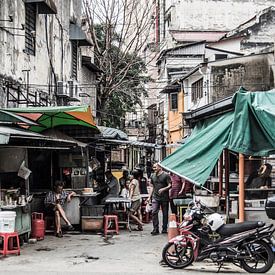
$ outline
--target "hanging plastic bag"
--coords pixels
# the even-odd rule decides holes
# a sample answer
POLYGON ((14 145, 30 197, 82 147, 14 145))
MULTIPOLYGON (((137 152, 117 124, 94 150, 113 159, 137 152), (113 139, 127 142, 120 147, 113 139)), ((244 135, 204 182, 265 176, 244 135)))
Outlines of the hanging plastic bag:
POLYGON ((33 171, 29 170, 26 166, 25 168, 25 161, 23 161, 18 171, 18 176, 26 180, 27 180, 30 175, 30 173, 33 171))

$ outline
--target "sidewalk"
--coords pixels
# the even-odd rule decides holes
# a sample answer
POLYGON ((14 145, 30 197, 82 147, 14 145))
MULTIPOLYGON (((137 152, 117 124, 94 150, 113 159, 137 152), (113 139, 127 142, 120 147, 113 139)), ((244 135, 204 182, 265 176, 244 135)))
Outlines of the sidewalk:
MULTIPOLYGON (((67 234, 62 238, 57 238, 53 236, 46 236, 45 240, 32 244, 27 244, 22 247, 21 256, 9 256, 5 258, 1 258, 1 264, 0 274, 55 274, 178 274, 182 274, 183 270, 174 270, 168 267, 164 267, 159 264, 162 249, 167 240, 167 235, 163 235, 151 236, 152 224, 147 224, 143 232, 136 231, 130 232, 123 230, 120 231, 120 235, 105 239, 101 235, 79 234, 67 234)), ((214 264, 207 262, 194 263, 190 268, 184 269, 186 274, 212 274, 216 272, 217 268, 214 264)), ((220 273, 224 273, 237 274, 246 272, 232 265, 226 265, 224 269, 221 269, 220 273)), ((272 270, 268 274, 274 274, 275 270, 275 265, 272 270)))

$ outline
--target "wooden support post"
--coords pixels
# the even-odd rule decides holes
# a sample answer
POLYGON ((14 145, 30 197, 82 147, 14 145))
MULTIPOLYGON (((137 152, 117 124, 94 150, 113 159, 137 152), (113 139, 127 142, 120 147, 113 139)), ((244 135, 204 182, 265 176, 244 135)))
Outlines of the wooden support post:
POLYGON ((244 155, 240 153, 239 156, 239 221, 242 222, 245 220, 244 205, 245 194, 244 175, 244 155))
POLYGON ((224 152, 225 170, 225 188, 226 206, 226 221, 228 224, 229 220, 230 204, 229 181, 229 169, 230 171, 229 162, 229 153, 228 149, 225 149, 224 152))
POLYGON ((85 187, 91 187, 90 183, 89 172, 89 147, 87 147, 89 146, 85 147, 85 158, 86 174, 86 182, 85 187))
POLYGON ((219 168, 219 193, 220 197, 222 197, 223 193, 223 151, 220 157, 219 168))

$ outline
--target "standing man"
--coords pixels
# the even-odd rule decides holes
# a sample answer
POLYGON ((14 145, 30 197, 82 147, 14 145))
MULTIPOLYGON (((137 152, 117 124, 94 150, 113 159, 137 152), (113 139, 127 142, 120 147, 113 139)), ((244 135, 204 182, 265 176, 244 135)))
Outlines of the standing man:
POLYGON ((162 170, 161 166, 156 162, 153 166, 153 173, 150 178, 152 187, 153 187, 150 191, 149 197, 147 201, 148 204, 152 197, 152 212, 153 228, 152 235, 156 235, 159 234, 159 220, 158 215, 160 207, 161 207, 163 218, 162 233, 167 233, 168 218, 169 202, 169 190, 171 187, 171 181, 170 177, 167 173, 162 170))

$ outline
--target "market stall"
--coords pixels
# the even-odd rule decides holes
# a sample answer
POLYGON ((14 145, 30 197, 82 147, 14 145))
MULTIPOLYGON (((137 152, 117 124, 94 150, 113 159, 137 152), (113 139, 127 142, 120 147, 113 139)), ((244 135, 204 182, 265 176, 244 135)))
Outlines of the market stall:
MULTIPOLYGON (((228 152, 233 152, 237 155, 238 199, 238 219, 241 221, 245 220, 245 197, 246 191, 245 185, 246 171, 245 164, 247 159, 251 156, 260 157, 262 163, 266 162, 265 158, 275 153, 275 134, 273 125, 275 116, 274 110, 275 98, 275 91, 257 92, 248 92, 241 88, 233 97, 234 111, 229 111, 216 116, 212 116, 198 122, 195 128, 186 143, 172 154, 162 161, 161 165, 166 169, 188 180, 198 186, 205 188, 205 184, 224 150, 228 152)), ((230 180, 228 154, 226 152, 224 161, 225 173, 219 180, 220 191, 218 195, 223 196, 222 187, 225 187, 225 194, 227 205, 226 211, 229 213, 230 207, 230 180)))
MULTIPOLYGON (((80 225, 80 205, 82 198, 82 190, 90 185, 89 170, 90 149, 87 143, 91 141, 91 138, 98 130, 92 118, 90 108, 86 106, 77 106, 75 107, 19 108, 4 110, 4 114, 9 113, 13 118, 32 123, 16 125, 17 131, 24 132, 27 137, 31 136, 32 138, 24 138, 19 135, 14 136, 8 143, 9 147, 18 152, 24 148, 25 164, 31 172, 26 182, 26 193, 25 198, 27 198, 28 194, 32 194, 33 198, 28 208, 28 216, 30 222, 30 212, 44 212, 45 208, 44 203, 45 196, 49 190, 52 190, 54 182, 57 180, 65 181, 65 188, 68 190, 74 190, 78 195, 73 198, 71 203, 65 206, 66 215, 71 218, 73 223, 80 225)), ((18 172, 18 167, 16 167, 12 173, 18 172)), ((20 207, 12 201, 13 207, 20 207)), ((0 121, 4 118, 0 112, 0 121)), ((9 187, 16 189, 12 183, 9 187)), ((29 236, 30 229, 27 231, 29 236)), ((11 179, 10 182, 16 182, 11 179)), ((21 224, 25 224, 24 220, 21 224)))

